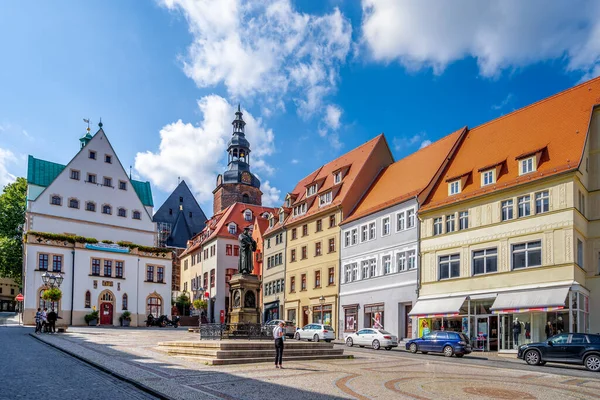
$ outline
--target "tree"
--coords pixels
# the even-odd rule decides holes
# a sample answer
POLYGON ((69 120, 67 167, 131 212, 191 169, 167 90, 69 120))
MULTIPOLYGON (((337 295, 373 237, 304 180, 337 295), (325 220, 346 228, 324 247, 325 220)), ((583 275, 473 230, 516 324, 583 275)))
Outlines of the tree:
POLYGON ((182 294, 176 299, 175 303, 177 307, 179 312, 181 315, 185 315, 186 311, 189 315, 190 300, 188 296, 184 294, 182 294))
POLYGON ((16 280, 19 285, 21 283, 23 242, 22 243, 23 230, 25 221, 26 201, 27 182, 25 178, 18 178, 16 182, 6 185, 0 197, 0 276, 12 278, 16 280))

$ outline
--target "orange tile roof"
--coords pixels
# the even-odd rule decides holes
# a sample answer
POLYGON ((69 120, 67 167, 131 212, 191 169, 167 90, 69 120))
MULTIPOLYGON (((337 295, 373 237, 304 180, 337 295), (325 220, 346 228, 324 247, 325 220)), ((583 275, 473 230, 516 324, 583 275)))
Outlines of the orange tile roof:
POLYGON ((387 167, 379 175, 359 204, 349 217, 344 224, 382 210, 417 196, 427 187, 440 169, 461 136, 465 131, 465 127, 404 158, 387 167))
POLYGON ((600 103, 600 77, 599 77, 469 130, 463 142, 421 210, 432 209, 536 180, 578 168, 582 157, 593 107, 600 103), (478 169, 506 159, 496 183, 482 188, 478 169), (541 162, 536 172, 519 176, 518 158, 528 154, 534 154, 539 151, 543 152, 541 162), (445 179, 472 171, 472 175, 459 195, 449 196, 445 179))
POLYGON ((346 195, 351 188, 362 167, 378 144, 385 141, 384 135, 380 134, 371 140, 328 163, 324 165, 300 181, 295 188, 290 194, 297 197, 291 205, 292 209, 296 206, 306 201, 309 206, 305 214, 294 217, 292 210, 284 223, 285 225, 298 223, 318 213, 328 210, 335 209, 341 205, 346 195), (330 190, 334 190, 334 197, 331 203, 323 207, 319 207, 318 195, 324 193, 330 190), (306 197, 307 186, 314 182, 317 183, 323 181, 318 190, 318 194, 306 197), (333 172, 337 171, 344 168, 348 168, 340 184, 334 185, 334 179, 333 172))

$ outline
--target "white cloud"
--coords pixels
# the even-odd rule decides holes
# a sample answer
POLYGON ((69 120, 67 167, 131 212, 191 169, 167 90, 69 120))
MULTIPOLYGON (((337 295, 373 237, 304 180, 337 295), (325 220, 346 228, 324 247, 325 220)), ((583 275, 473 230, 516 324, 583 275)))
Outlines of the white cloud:
POLYGON ((162 4, 169 9, 182 12, 186 17, 193 40, 186 55, 182 58, 184 72, 201 88, 224 84, 229 94, 235 98, 244 98, 259 102, 269 111, 274 107, 282 109, 284 99, 292 99, 302 116, 310 116, 321 108, 323 97, 335 90, 339 67, 345 60, 352 44, 352 29, 350 21, 336 8, 328 14, 318 16, 296 11, 289 0, 162 0, 162 4))
MULTIPOLYGON (((210 95, 200 99, 197 103, 203 118, 199 125, 178 121, 165 126, 160 130, 161 143, 157 152, 136 153, 135 168, 140 175, 148 179, 156 186, 165 191, 172 191, 176 185, 176 177, 180 177, 188 182, 200 202, 209 203, 213 197, 212 192, 216 184, 216 176, 226 169, 225 161, 227 144, 232 134, 231 122, 234 117, 234 106, 222 97, 215 95, 210 95)), ((273 167, 266 162, 264 158, 274 153, 274 135, 271 129, 267 129, 260 118, 256 118, 245 111, 246 131, 251 147, 251 167, 253 171, 269 174, 273 173, 273 167)), ((268 186, 269 195, 272 200, 278 189, 268 186)), ((265 191, 265 182, 261 190, 265 191)))
POLYGON ((298 164, 299 162, 300 161, 296 159, 292 159, 291 162, 293 164, 298 164))
POLYGON ((518 0, 490 1, 458 0, 446 2, 428 0, 414 1, 386 0, 362 0, 363 13, 362 36, 374 60, 388 62, 397 60, 409 69, 432 68, 435 73, 441 73, 447 65, 457 60, 472 57, 477 60, 481 75, 489 77, 495 76, 503 70, 521 67, 545 60, 562 59, 567 60, 567 70, 582 71, 588 79, 600 73, 600 2, 582 0, 560 1, 533 0, 525 1, 518 0))
POLYGON ((420 148, 421 149, 422 149, 430 145, 433 142, 430 140, 425 140, 421 143, 420 148))
POLYGON ((492 105, 491 109, 492 108, 494 110, 500 110, 506 106, 512 99, 513 98, 513 94, 511 93, 510 92, 504 100, 503 100, 498 104, 492 105))
POLYGON ((340 125, 340 121, 342 110, 338 107, 334 105, 328 105, 326 108, 325 122, 327 126, 334 130, 339 129, 340 125))
POLYGON ((262 199, 262 205, 269 207, 276 207, 281 206, 282 202, 280 195, 281 195, 281 191, 276 188, 271 186, 270 182, 267 180, 261 182, 261 191, 263 192, 262 199))
POLYGON ((429 140, 425 140, 426 134, 425 132, 421 132, 409 137, 405 136, 401 137, 395 137, 391 140, 394 147, 395 151, 400 151, 407 147, 411 147, 418 143, 423 144, 429 140))
POLYGON ((9 173, 7 165, 13 163, 17 161, 17 159, 13 153, 9 150, 0 148, 0 190, 6 185, 15 181, 17 177, 10 173, 9 173))

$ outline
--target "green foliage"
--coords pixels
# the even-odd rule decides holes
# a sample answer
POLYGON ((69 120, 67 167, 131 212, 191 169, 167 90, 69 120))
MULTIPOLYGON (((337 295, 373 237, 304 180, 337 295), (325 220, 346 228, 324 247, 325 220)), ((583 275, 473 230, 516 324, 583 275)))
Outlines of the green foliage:
POLYGON ((128 311, 124 311, 121 315, 119 319, 120 321, 127 320, 127 321, 131 321, 131 313, 128 311))
POLYGON ((84 316, 85 321, 89 324, 92 320, 98 320, 99 314, 100 313, 96 310, 84 316))
MULTIPOLYGON (((97 239, 80 236, 75 236, 45 232, 29 231, 28 234, 40 237, 40 238, 52 240, 65 241, 72 244, 77 243, 95 244, 99 242, 97 239)), ((132 249, 137 249, 140 251, 154 253, 167 254, 172 252, 172 250, 167 248, 161 248, 145 246, 118 241, 116 244, 122 247, 126 247, 132 249)), ((114 244, 114 242, 109 240, 102 240, 102 243, 110 244, 114 244)))
POLYGON ((6 185, 0 195, 0 277, 6 277, 13 278, 20 286, 23 260, 22 259, 22 242, 23 228, 25 221, 26 199, 27 181, 23 178, 18 178, 16 182, 6 185))
POLYGON ((175 301, 176 307, 177 305, 178 310, 181 315, 185 315, 189 314, 189 310, 191 302, 190 303, 190 299, 187 295, 183 294, 180 294, 175 301))
POLYGON ((207 302, 206 300, 196 299, 195 301, 194 299, 193 305, 195 309, 201 309, 206 310, 207 308, 207 302))
POLYGON ((145 246, 129 243, 119 241, 117 244, 122 247, 129 247, 130 249, 134 249, 137 248, 139 251, 165 254, 170 253, 174 250, 168 248, 164 248, 145 246))
POLYGON ((54 287, 49 289, 44 290, 42 297, 44 300, 49 301, 56 302, 61 300, 62 296, 62 291, 58 288, 54 287))
POLYGON ((114 242, 109 240, 102 240, 102 243, 107 244, 114 244, 114 242))

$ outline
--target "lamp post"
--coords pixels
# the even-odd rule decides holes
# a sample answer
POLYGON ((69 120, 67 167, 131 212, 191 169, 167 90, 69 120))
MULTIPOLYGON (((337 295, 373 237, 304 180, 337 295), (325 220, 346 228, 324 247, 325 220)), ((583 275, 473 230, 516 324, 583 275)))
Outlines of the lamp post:
MULTIPOLYGON (((60 288, 61 284, 62 284, 64 279, 62 275, 58 273, 56 274, 49 273, 46 271, 42 276, 42 280, 45 286, 49 286, 51 288, 60 288)), ((57 316, 59 311, 57 306, 57 316)))
POLYGON ((320 312, 321 324, 324 324, 323 309, 323 305, 325 301, 325 298, 322 294, 319 299, 320 306, 321 310, 320 312))
MULTIPOLYGON (((202 299, 203 293, 204 295, 205 289, 202 287, 196 287, 192 289, 194 293, 194 301, 197 297, 198 298, 202 299)), ((199 322, 201 318, 201 315, 199 315, 199 322)))

